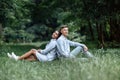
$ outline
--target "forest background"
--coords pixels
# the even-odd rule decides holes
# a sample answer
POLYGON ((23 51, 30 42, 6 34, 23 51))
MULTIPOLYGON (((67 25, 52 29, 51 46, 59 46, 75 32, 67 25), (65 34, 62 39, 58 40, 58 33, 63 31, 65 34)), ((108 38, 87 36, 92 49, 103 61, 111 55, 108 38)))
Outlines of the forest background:
POLYGON ((52 32, 57 29, 62 25, 64 24, 69 26, 70 31, 70 35, 69 37, 71 40, 85 43, 88 42, 96 44, 96 46, 100 48, 107 47, 120 47, 120 1, 118 0, 69 0, 0 0, 0 44, 7 43, 27 43, 44 41, 48 41, 51 37, 52 32))

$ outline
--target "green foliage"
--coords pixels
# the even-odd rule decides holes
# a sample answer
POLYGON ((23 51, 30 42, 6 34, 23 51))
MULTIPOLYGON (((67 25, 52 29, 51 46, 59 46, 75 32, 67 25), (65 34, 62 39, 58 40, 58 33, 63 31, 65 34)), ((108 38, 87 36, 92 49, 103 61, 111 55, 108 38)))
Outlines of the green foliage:
POLYGON ((77 42, 85 42, 86 40, 86 36, 84 36, 86 35, 82 36, 79 34, 75 32, 70 32, 68 37, 69 37, 70 40, 77 42))
POLYGON ((62 23, 60 24, 66 23, 70 21, 69 17, 71 16, 71 12, 60 12, 62 13, 58 13, 58 17, 57 17, 58 19, 58 23, 62 23))
POLYGON ((19 26, 20 27, 22 25, 31 21, 30 18, 30 11, 27 7, 26 5, 29 3, 30 6, 30 3, 29 2, 31 1, 27 0, 21 0, 23 1, 16 0, 12 0, 6 1, 4 0, 0 3, 4 6, 1 6, 2 10, 1 12, 4 14, 1 14, 3 17, 5 21, 2 23, 5 23, 5 26, 13 28, 17 27, 17 30, 19 26))
MULTIPOLYGON (((114 31, 112 32, 116 32, 114 29, 120 29, 116 27, 113 26, 118 26, 119 28, 120 16, 119 10, 120 12, 119 4, 119 0, 112 1, 102 0, 98 0, 94 1, 90 0, 34 0, 36 1, 30 0, 8 0, 10 1, 5 0, 1 0, 0 7, 0 24, 1 22, 4 28, 8 27, 12 29, 13 31, 13 32, 17 30, 25 30, 21 33, 24 33, 24 35, 22 34, 18 34, 23 36, 28 35, 26 36, 30 35, 31 39, 35 41, 42 40, 48 40, 51 36, 50 34, 59 26, 62 24, 68 24, 70 29, 71 34, 72 33, 76 33, 76 30, 78 34, 85 34, 86 36, 86 38, 89 37, 88 39, 92 39, 93 37, 97 40, 99 36, 98 34, 100 29, 97 30, 99 31, 96 31, 99 26, 100 28, 100 24, 103 27, 105 27, 102 33, 105 34, 107 33, 107 36, 104 35, 105 39, 111 38, 109 37, 111 36, 115 37, 114 36, 116 35, 111 33, 111 29, 112 27, 114 31), (32 31, 32 35, 28 32, 25 31, 32 31), (84 28, 84 30, 81 29, 84 28), (79 31, 83 30, 82 31, 82 32, 79 31), (85 31, 86 33, 86 34, 84 33, 85 31), (33 36, 34 34, 34 38, 33 36)), ((14 35, 15 34, 11 35, 14 36, 14 35)), ((9 40, 12 41, 12 40, 13 39, 9 40)), ((119 34, 118 32, 117 35, 119 34)))
POLYGON ((16 31, 14 31, 9 27, 5 27, 7 28, 4 28, 3 36, 5 37, 3 37, 6 42, 9 42, 10 41, 14 39, 16 35, 15 32, 16 31), (9 41, 8 41, 8 40, 9 40, 9 41))
POLYGON ((38 41, 47 40, 51 38, 51 33, 52 35, 53 29, 50 27, 45 26, 47 25, 41 24, 38 24, 34 25, 27 29, 27 33, 28 32, 32 34, 34 34, 34 41, 38 41))
POLYGON ((5 27, 7 28, 4 28, 3 36, 5 36, 3 38, 5 42, 32 42, 33 38, 34 40, 34 35, 25 31, 26 30, 14 30, 9 27, 5 27))
POLYGON ((23 43, 24 42, 32 42, 34 38, 34 35, 25 31, 26 30, 19 30, 18 33, 17 37, 21 39, 23 43))

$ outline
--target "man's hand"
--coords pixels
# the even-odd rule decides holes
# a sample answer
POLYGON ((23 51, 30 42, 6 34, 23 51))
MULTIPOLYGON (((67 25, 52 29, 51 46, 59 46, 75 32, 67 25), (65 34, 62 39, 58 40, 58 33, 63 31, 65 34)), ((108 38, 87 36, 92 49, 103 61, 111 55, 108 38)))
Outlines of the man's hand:
POLYGON ((84 46, 84 51, 88 51, 88 50, 87 46, 84 46))

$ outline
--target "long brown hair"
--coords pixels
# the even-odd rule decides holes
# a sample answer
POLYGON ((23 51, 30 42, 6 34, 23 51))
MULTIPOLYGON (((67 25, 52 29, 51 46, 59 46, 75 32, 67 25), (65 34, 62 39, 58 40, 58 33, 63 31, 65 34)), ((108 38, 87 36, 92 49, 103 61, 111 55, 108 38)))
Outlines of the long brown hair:
POLYGON ((57 29, 56 31, 53 32, 58 32, 58 37, 56 38, 57 40, 60 36, 59 37, 60 33, 57 29))

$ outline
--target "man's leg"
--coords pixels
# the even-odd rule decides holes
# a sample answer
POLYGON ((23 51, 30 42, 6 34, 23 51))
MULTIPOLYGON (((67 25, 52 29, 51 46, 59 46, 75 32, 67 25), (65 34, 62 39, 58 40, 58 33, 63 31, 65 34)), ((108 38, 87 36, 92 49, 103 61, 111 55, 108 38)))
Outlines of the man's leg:
POLYGON ((84 54, 89 58, 93 58, 94 57, 89 51, 85 51, 84 54))
POLYGON ((74 55, 75 56, 79 54, 83 49, 83 48, 79 46, 77 47, 70 52, 70 54, 74 55))
MULTIPOLYGON (((80 46, 76 47, 76 48, 72 50, 70 54, 74 55, 74 56, 78 55, 82 50, 83 52, 83 48, 80 46)), ((88 51, 84 51, 84 54, 89 58, 95 57, 88 51)))

